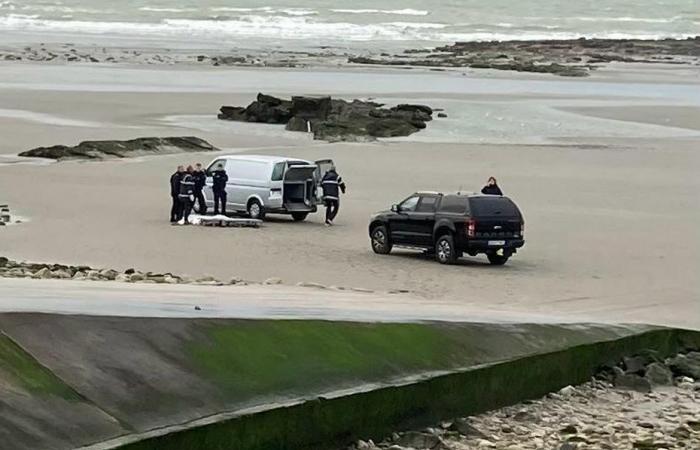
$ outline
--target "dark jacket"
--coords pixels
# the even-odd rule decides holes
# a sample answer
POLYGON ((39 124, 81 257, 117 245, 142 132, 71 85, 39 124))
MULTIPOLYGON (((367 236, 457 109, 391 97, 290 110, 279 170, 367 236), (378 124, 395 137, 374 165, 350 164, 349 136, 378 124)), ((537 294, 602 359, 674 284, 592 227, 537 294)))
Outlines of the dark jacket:
POLYGON ((214 192, 224 192, 225 190, 228 179, 228 176, 225 170, 221 169, 222 170, 216 170, 212 172, 213 182, 213 186, 212 188, 214 192))
POLYGON ((179 199, 189 199, 194 193, 194 183, 192 175, 188 173, 185 173, 180 182, 179 199))
POLYGON ((176 198, 179 194, 180 190, 180 182, 182 178, 183 173, 179 172, 175 172, 170 178, 171 196, 176 198))
POLYGON ((491 195, 497 195, 502 196, 503 194, 501 190, 496 183, 493 185, 487 185, 482 188, 481 192, 482 194, 491 195))
POLYGON ((206 183, 206 172, 202 170, 198 171, 194 171, 192 174, 194 185, 195 192, 201 192, 203 189, 206 183))
POLYGON ((323 176, 321 183, 323 190, 323 200, 339 200, 340 192, 345 193, 346 187, 342 179, 335 170, 331 169, 323 176))

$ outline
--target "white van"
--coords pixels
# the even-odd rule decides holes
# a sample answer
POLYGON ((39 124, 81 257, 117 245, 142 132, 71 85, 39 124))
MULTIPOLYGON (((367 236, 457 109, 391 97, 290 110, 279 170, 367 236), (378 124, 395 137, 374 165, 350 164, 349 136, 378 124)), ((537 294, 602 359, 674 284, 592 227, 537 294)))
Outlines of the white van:
POLYGON ((323 175, 333 164, 332 160, 323 160, 315 163, 295 158, 260 155, 229 155, 217 157, 207 168, 207 181, 203 192, 207 206, 213 209, 212 172, 222 162, 228 176, 228 182, 226 187, 227 197, 227 212, 247 213, 251 218, 263 219, 267 213, 290 214, 295 221, 303 221, 309 213, 316 212, 321 196, 320 181, 323 175))

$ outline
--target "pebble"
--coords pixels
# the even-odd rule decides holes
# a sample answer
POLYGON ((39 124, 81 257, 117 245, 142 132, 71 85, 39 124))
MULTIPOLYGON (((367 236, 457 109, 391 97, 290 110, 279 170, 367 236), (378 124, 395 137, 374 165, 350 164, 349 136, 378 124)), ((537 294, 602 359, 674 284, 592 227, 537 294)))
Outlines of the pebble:
MULTIPOLYGON (((596 380, 574 387, 568 386, 560 391, 536 401, 530 401, 471 417, 454 419, 424 430, 440 439, 440 446, 419 445, 421 440, 412 440, 410 447, 418 450, 439 449, 466 450, 480 449, 519 450, 527 449, 540 450, 617 450, 621 449, 648 450, 675 449, 700 450, 700 405, 695 390, 685 388, 691 384, 689 379, 678 377, 675 385, 659 387, 655 392, 639 392, 621 389, 596 380)), ((408 442, 394 438, 377 444, 376 449, 405 449, 408 442), (391 447, 399 443, 402 447, 391 447)))

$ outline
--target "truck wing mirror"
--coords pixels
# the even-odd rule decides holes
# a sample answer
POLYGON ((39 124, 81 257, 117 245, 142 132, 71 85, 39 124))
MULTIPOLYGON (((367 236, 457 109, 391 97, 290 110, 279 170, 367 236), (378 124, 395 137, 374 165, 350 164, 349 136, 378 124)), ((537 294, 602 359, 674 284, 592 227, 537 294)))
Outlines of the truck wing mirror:
POLYGON ((393 206, 392 204, 391 210, 392 212, 399 213, 400 211, 400 206, 396 204, 394 204, 393 206))

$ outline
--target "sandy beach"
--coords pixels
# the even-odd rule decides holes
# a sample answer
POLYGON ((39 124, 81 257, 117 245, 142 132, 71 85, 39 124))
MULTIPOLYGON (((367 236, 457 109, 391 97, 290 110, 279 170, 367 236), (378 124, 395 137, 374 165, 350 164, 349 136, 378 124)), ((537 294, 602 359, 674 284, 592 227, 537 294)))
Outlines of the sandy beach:
POLYGON ((613 64, 585 79, 565 79, 543 75, 468 70, 445 71, 380 69, 329 70, 185 68, 87 65, 39 65, 5 62, 0 73, 0 198, 27 222, 0 229, 0 254, 16 259, 93 265, 258 280, 279 276, 288 284, 304 281, 385 291, 399 288, 419 297, 547 312, 566 302, 566 311, 598 309, 608 302, 617 308, 666 309, 698 314, 700 234, 699 157, 700 79, 698 67, 613 64), (303 224, 272 216, 262 229, 219 229, 169 226, 168 178, 177 164, 212 160, 216 154, 173 155, 98 162, 23 161, 13 155, 40 145, 76 144, 81 140, 196 135, 223 149, 222 153, 244 152, 293 156, 311 160, 332 157, 349 186, 335 227, 325 228, 318 213, 303 224), (372 253, 367 236, 368 217, 418 190, 477 191, 489 175, 494 175, 525 213, 527 246, 503 268, 490 267, 484 258, 467 258, 447 268, 417 253, 399 250, 386 258, 372 253), (359 144, 326 144, 276 126, 218 121, 215 114, 222 104, 248 104, 259 91, 280 95, 325 94, 346 98, 372 98, 391 104, 409 101, 445 109, 449 117, 431 122, 428 129, 409 137, 359 144))

